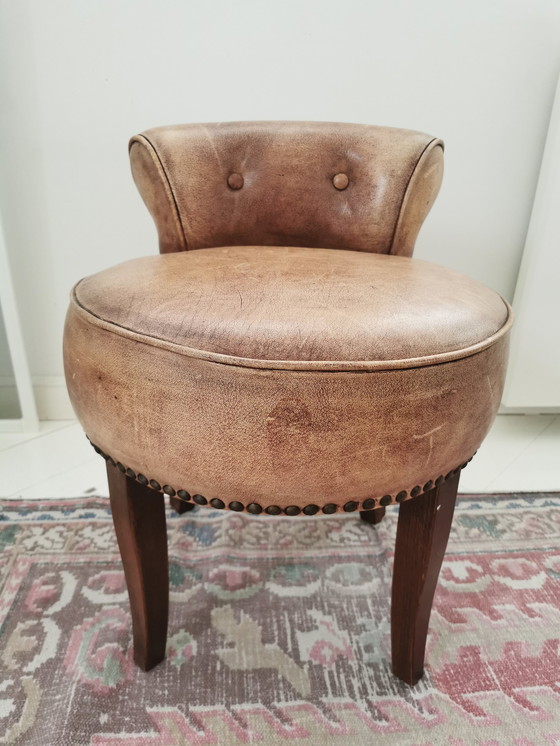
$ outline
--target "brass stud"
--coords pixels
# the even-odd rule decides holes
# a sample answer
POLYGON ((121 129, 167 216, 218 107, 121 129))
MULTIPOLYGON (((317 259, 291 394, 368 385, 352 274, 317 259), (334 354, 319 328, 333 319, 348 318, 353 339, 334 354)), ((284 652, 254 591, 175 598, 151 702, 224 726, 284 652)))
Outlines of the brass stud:
POLYGON ((301 509, 297 506, 293 506, 293 505, 285 508, 284 512, 289 516, 294 516, 298 515, 301 511, 301 509))
POLYGON ((396 495, 396 501, 400 503, 401 502, 406 499, 407 495, 407 492, 403 490, 396 495))
POLYGON ((155 490, 160 491, 161 489, 161 485, 157 481, 152 479, 149 482, 150 487, 154 489, 155 490))
POLYGON ((225 503, 220 499, 218 498, 214 498, 210 500, 210 505, 215 508, 218 509, 222 509, 225 507, 225 503))
POLYGON ((384 507, 390 505, 392 501, 392 499, 391 495, 384 495, 380 500, 380 505, 384 507))
POLYGON ((306 515, 314 515, 319 511, 319 507, 317 505, 312 504, 305 506, 303 509, 303 513, 306 515))
POLYGON ((229 503, 229 509, 230 509, 237 512, 243 511, 244 507, 243 504, 237 501, 233 501, 229 503))
POLYGON ((177 491, 177 494, 182 500, 189 501, 191 498, 190 494, 186 491, 182 489, 181 489, 177 491))
POLYGON ((252 503, 247 506, 247 511, 252 514, 257 515, 261 513, 263 509, 261 505, 254 503, 252 503))
POLYGON ((335 504, 329 503, 331 504, 326 504, 322 509, 323 513, 327 514, 331 514, 335 513, 337 509, 337 505, 335 504))
POLYGON ((281 513, 282 512, 280 507, 273 505, 272 506, 268 506, 265 510, 266 513, 270 515, 277 515, 281 513))
POLYGON ((348 176, 344 173, 337 173, 332 180, 333 184, 337 190, 341 191, 347 188, 349 181, 348 176))
POLYGON ((227 181, 229 187, 234 190, 238 190, 242 188, 244 184, 244 179, 242 175, 238 173, 234 172, 229 175, 227 181))
POLYGON ((163 488, 163 492, 169 496, 174 497, 176 493, 175 489, 172 486, 168 485, 164 485, 163 488))
POLYGON ((193 501, 199 505, 207 505, 208 501, 205 497, 199 494, 195 494, 193 497, 193 501))
POLYGON ((138 473, 136 479, 137 477, 137 481, 144 486, 146 486, 148 484, 148 480, 146 476, 140 473, 138 473))

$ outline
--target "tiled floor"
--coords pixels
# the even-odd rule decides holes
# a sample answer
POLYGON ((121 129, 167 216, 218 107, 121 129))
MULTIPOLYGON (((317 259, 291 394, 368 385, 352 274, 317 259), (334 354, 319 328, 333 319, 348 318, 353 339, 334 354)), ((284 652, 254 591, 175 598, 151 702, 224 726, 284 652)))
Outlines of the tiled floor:
MULTIPOLYGON (((105 464, 94 452, 77 424, 72 421, 42 422, 40 432, 32 435, 0 433, 0 498, 46 498, 75 497, 83 495, 107 495, 105 464)), ((460 492, 560 491, 560 415, 500 415, 474 460, 462 473, 460 492)))

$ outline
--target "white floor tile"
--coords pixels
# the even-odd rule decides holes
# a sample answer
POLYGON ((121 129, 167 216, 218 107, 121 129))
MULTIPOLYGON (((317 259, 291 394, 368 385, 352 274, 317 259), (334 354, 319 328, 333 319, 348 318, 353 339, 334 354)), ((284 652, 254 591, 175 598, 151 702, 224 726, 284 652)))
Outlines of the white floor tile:
POLYGON ((60 421, 43 421, 39 423, 39 431, 35 433, 6 433, 0 432, 0 451, 19 445, 30 440, 34 440, 55 431, 69 426, 75 424, 75 420, 62 420, 60 421))
POLYGON ((10 495, 6 499, 32 499, 69 498, 93 496, 108 497, 108 489, 105 462, 99 455, 94 453, 91 460, 38 483, 19 490, 10 495))
POLYGON ((26 441, 0 451, 0 496, 6 497, 58 475, 62 474, 78 465, 86 463, 96 456, 86 438, 80 426, 76 423, 68 424, 64 427, 59 428, 40 437, 32 438, 26 441))
MULTIPOLYGON (((534 444, 538 445, 545 432, 558 419, 558 415, 498 415, 490 432, 472 461, 461 474, 460 491, 467 493, 508 490, 504 485, 509 482, 504 478, 512 464, 534 444)), ((558 479, 555 489, 560 489, 560 479, 558 479)), ((538 484, 538 474, 536 478, 538 484)))
POLYGON ((501 472, 488 484, 485 491, 491 492, 502 491, 555 491, 560 490, 560 417, 556 417, 542 433, 536 438, 501 472))

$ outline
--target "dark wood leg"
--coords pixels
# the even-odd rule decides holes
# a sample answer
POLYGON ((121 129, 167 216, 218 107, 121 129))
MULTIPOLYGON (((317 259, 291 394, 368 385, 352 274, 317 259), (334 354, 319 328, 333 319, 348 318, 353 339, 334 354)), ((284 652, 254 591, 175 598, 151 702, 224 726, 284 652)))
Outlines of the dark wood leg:
POLYGON ((385 515, 385 507, 381 507, 376 509, 367 511, 360 511, 360 515, 362 519, 367 522, 373 524, 379 524, 385 515))
POLYGON ((193 510, 196 506, 194 504, 185 501, 176 496, 174 496, 169 498, 169 503, 172 509, 174 509, 178 514, 182 514, 189 511, 193 510))
POLYGON ((393 573, 391 622, 392 636, 392 664, 394 675, 412 686, 422 677, 426 639, 434 594, 449 535, 455 504, 460 472, 427 493, 400 504, 393 573))
POLYGON ((148 671, 164 659, 167 633, 169 588, 167 542, 164 502, 163 495, 129 478, 108 462, 107 467, 112 515, 125 574, 130 602, 132 617, 135 662, 143 670, 148 671))

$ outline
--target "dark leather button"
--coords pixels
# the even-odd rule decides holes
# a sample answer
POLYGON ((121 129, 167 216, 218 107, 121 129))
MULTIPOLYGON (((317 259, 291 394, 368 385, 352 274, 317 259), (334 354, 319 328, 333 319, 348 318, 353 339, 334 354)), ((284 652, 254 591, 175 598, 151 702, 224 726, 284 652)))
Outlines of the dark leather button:
POLYGON ((267 507, 265 512, 270 515, 277 515, 281 513, 281 508, 278 506, 276 506, 272 505, 274 506, 269 506, 267 507))
POLYGON ((199 494, 197 494, 193 496, 193 501, 199 505, 206 505, 208 501, 205 497, 199 494))
POLYGON ((415 497, 420 494, 421 490, 422 492, 420 485, 419 487, 418 485, 413 488, 412 489, 410 492, 411 497, 415 497))
POLYGON ((397 502, 401 502, 407 497, 407 493, 406 491, 402 491, 397 494, 396 499, 397 502))
POLYGON ((218 509, 222 509, 225 507, 225 503, 220 499, 218 498, 214 498, 210 500, 210 505, 215 508, 218 509))
POLYGON ((432 480, 429 480, 423 487, 423 491, 425 492, 429 491, 433 488, 433 484, 434 484, 432 480))
POLYGON ((362 509, 366 510, 370 510, 374 508, 375 508, 375 499, 371 498, 367 498, 362 504, 362 509))
POLYGON ((148 480, 146 476, 140 473, 138 473, 137 476, 137 481, 144 486, 148 485, 148 480))
POLYGON ((238 173, 233 173, 228 176, 227 182, 230 188, 234 190, 238 190, 242 188, 244 184, 244 180, 242 175, 238 173))
POLYGON ((391 495, 384 495, 380 500, 380 505, 384 507, 390 505, 392 501, 392 499, 391 495))
POLYGON ((159 491, 160 489, 161 491, 161 485, 157 481, 152 479, 149 483, 151 488, 159 491))
POLYGON ((333 178, 333 184, 337 190, 342 190, 346 189, 349 183, 349 180, 347 175, 343 173, 337 173, 333 178))
POLYGON ((171 497, 175 496, 176 492, 174 488, 170 485, 164 485, 163 488, 163 492, 169 496, 171 497))
POLYGON ((183 500, 189 501, 191 498, 190 494, 186 491, 182 489, 181 489, 177 491, 177 495, 183 500))
POLYGON ((346 512, 352 512, 358 509, 358 503, 355 501, 349 501, 343 506, 343 510, 346 512))
POLYGON ((244 508, 243 504, 238 501, 233 501, 229 503, 229 509, 238 512, 243 511, 244 508))

